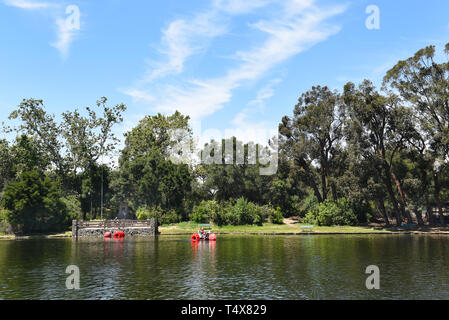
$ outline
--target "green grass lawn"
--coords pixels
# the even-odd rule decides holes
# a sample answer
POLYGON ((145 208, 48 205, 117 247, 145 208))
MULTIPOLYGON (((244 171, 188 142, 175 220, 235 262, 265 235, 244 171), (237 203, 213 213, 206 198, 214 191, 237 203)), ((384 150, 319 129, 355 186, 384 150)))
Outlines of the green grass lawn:
MULTIPOLYGON (((57 237, 70 237, 72 236, 72 232, 71 231, 68 231, 64 232, 57 233, 41 234, 26 234, 21 237, 46 237, 50 238, 57 237)), ((14 239, 15 237, 16 239, 16 235, 7 234, 3 233, 0 232, 0 237, 9 239, 10 238, 14 239)))
MULTIPOLYGON (((229 225, 223 226, 211 225, 212 231, 218 233, 294 233, 314 233, 318 234, 323 233, 371 233, 388 232, 390 231, 376 229, 369 227, 336 226, 328 227, 323 227, 315 226, 312 228, 301 228, 302 224, 286 224, 278 225, 270 223, 265 223, 261 226, 252 225, 234 226, 229 225)), ((177 234, 198 232, 199 228, 199 224, 192 222, 183 222, 177 224, 159 226, 159 232, 162 234, 177 234)))

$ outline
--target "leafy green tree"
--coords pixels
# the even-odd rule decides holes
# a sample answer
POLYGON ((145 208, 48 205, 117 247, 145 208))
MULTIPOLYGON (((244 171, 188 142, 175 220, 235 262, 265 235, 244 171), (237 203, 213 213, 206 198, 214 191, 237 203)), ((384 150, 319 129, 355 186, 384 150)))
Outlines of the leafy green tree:
POLYGON ((8 142, 5 140, 0 140, 0 195, 2 192, 3 188, 13 180, 15 175, 13 168, 14 164, 12 156, 12 152, 8 142))
POLYGON ((301 173, 302 179, 313 191, 319 202, 322 202, 328 198, 328 194, 331 190, 334 198, 337 197, 335 179, 333 171, 336 165, 337 156, 340 151, 340 142, 343 137, 342 130, 342 121, 340 113, 340 98, 338 94, 332 91, 327 87, 315 86, 309 91, 301 95, 294 109, 294 118, 284 117, 279 127, 281 138, 281 148, 288 158, 293 160, 295 166, 301 173))
POLYGON ((9 184, 5 189, 2 201, 2 206, 8 210, 7 219, 12 226, 15 232, 20 233, 47 232, 64 230, 70 223, 70 219, 67 214, 67 209, 64 202, 61 199, 60 185, 48 177, 43 177, 38 171, 29 171, 21 174, 19 181, 9 184))
MULTIPOLYGON (((392 95, 388 96, 384 96, 377 92, 371 81, 365 80, 357 90, 353 83, 346 84, 344 90, 344 101, 348 114, 347 131, 348 139, 354 148, 358 148, 363 156, 383 179, 383 183, 391 201, 398 226, 402 221, 401 215, 407 216, 408 222, 411 223, 411 217, 406 214, 404 202, 399 202, 395 193, 392 180, 397 181, 392 168, 394 159, 398 152, 405 148, 407 143, 415 138, 417 133, 414 127, 413 116, 412 111, 408 108, 401 106, 396 96, 392 95)), ((400 185, 397 184, 398 192, 401 193, 400 185)))
POLYGON ((64 157, 62 156, 63 144, 61 140, 61 127, 57 124, 53 115, 48 115, 44 109, 43 100, 28 99, 24 99, 19 105, 17 109, 10 114, 9 119, 13 120, 17 119, 21 121, 18 127, 7 127, 5 131, 9 132, 16 131, 18 134, 23 133, 32 139, 35 146, 39 146, 39 150, 58 171, 58 175, 64 178, 66 175, 67 166, 64 157))
MULTIPOLYGON (((419 123, 434 160, 433 180, 434 184, 434 198, 439 211, 440 221, 444 225, 442 206, 440 198, 441 188, 440 181, 441 171, 447 163, 449 152, 449 62, 439 63, 435 61, 435 46, 429 46, 420 50, 413 56, 403 61, 399 61, 392 69, 388 71, 384 79, 384 86, 389 85, 398 91, 403 100, 411 104, 418 116, 419 123)), ((449 54, 449 43, 445 48, 446 55, 449 54)))
POLYGON ((111 108, 106 106, 107 98, 103 97, 97 101, 96 105, 103 113, 101 117, 97 115, 94 108, 86 107, 87 117, 81 115, 78 110, 63 112, 62 134, 66 140, 67 144, 68 158, 75 176, 80 169, 85 171, 89 170, 100 161, 102 157, 107 156, 114 150, 119 140, 115 135, 113 131, 114 126, 122 122, 123 118, 122 113, 127 110, 125 104, 119 104, 111 108))
POLYGON ((35 140, 25 135, 22 135, 16 138, 16 142, 11 148, 11 155, 13 159, 14 163, 14 171, 17 176, 24 172, 29 171, 36 170, 42 174, 46 172, 50 164, 44 153, 38 148, 35 140))
POLYGON ((98 208, 102 209, 105 200, 103 195, 107 195, 109 190, 109 168, 105 165, 99 163, 104 161, 104 157, 110 156, 119 141, 113 131, 114 126, 122 122, 123 118, 122 114, 127 110, 125 104, 119 104, 112 107, 107 107, 107 98, 103 97, 96 102, 96 107, 101 110, 102 116, 97 115, 95 108, 86 107, 86 112, 89 116, 82 116, 78 110, 63 113, 63 117, 62 134, 65 139, 67 147, 67 162, 70 164, 73 188, 77 190, 81 197, 81 201, 83 210, 83 218, 86 219, 87 212, 92 211, 92 218, 96 218, 98 213, 98 208))
MULTIPOLYGON (((115 201, 130 203, 133 208, 158 206, 164 209, 177 209, 184 212, 185 200, 191 189, 192 178, 188 164, 175 164, 169 158, 179 142, 178 139, 191 138, 191 130, 188 124, 189 118, 177 112, 171 116, 164 116, 160 114, 146 117, 140 121, 139 125, 126 134, 125 147, 122 151, 119 162, 120 168, 113 182, 115 193, 115 201), (174 135, 175 130, 183 131, 184 136, 174 135)), ((183 212, 185 219, 187 213, 183 212)))

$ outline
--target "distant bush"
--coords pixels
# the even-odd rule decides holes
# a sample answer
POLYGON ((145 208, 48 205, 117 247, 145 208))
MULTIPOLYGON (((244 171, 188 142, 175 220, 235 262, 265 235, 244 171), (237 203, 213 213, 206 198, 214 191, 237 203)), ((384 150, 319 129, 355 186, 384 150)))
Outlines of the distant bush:
POLYGON ((190 215, 190 220, 199 223, 204 223, 213 222, 218 225, 222 225, 226 224, 229 219, 228 214, 228 208, 229 210, 228 204, 220 204, 214 200, 208 201, 202 201, 199 205, 195 207, 190 215))
POLYGON ((274 209, 271 213, 270 217, 270 221, 274 224, 283 224, 284 218, 280 207, 277 207, 275 211, 274 209))
POLYGON ((160 218, 162 215, 162 210, 158 207, 139 207, 136 212, 136 216, 138 220, 145 220, 153 218, 160 218))
POLYGON ((145 207, 139 208, 136 212, 136 216, 138 220, 145 220, 153 218, 157 218, 159 224, 168 224, 177 223, 181 221, 181 215, 174 210, 164 210, 159 207, 145 207))
POLYGON ((215 201, 202 201, 199 205, 194 208, 189 220, 199 223, 203 223, 212 222, 218 225, 254 225, 252 224, 260 225, 273 215, 274 210, 267 206, 259 206, 240 197, 235 203, 227 202, 219 203, 215 201))
POLYGON ((0 233, 8 234, 13 233, 13 231, 11 225, 8 223, 7 218, 8 214, 8 210, 5 209, 0 207, 0 233))
POLYGON ((211 218, 216 216, 217 212, 216 211, 217 209, 215 205, 215 201, 202 201, 199 205, 194 208, 192 213, 190 215, 190 220, 197 223, 205 223, 209 222, 211 218))
POLYGON ((174 209, 170 210, 161 215, 160 219, 159 217, 160 224, 172 224, 181 222, 181 215, 176 212, 174 209))
POLYGON ((233 215, 235 215, 237 222, 238 225, 247 225, 252 224, 254 223, 255 209, 247 200, 243 198, 239 198, 234 206, 231 210, 233 211, 233 215))
POLYGON ((308 196, 303 200, 301 202, 299 206, 299 213, 300 217, 304 217, 312 210, 317 206, 319 205, 319 204, 318 200, 314 194, 311 194, 308 196))
POLYGON ((357 217, 355 214, 349 201, 344 198, 340 198, 335 202, 329 199, 318 205, 310 209, 305 218, 303 222, 314 224, 321 226, 344 225, 357 225, 357 217))

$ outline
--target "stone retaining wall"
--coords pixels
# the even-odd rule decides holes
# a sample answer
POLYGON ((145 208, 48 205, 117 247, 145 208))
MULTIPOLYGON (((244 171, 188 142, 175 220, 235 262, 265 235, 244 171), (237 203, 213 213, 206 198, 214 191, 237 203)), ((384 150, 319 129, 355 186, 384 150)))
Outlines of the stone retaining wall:
POLYGON ((114 233, 118 229, 119 229, 125 232, 125 236, 153 236, 158 234, 158 225, 156 218, 143 221, 133 220, 109 220, 97 222, 86 222, 78 220, 72 220, 72 237, 103 237, 106 232, 114 233))

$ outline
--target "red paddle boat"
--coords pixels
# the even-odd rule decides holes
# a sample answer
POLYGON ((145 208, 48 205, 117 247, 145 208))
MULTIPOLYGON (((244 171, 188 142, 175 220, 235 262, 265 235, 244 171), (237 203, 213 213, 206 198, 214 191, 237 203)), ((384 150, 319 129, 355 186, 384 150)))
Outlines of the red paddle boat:
POLYGON ((212 241, 216 241, 216 235, 211 231, 210 224, 203 224, 199 226, 201 228, 198 232, 193 234, 191 237, 191 241, 195 241, 205 240, 212 241))

